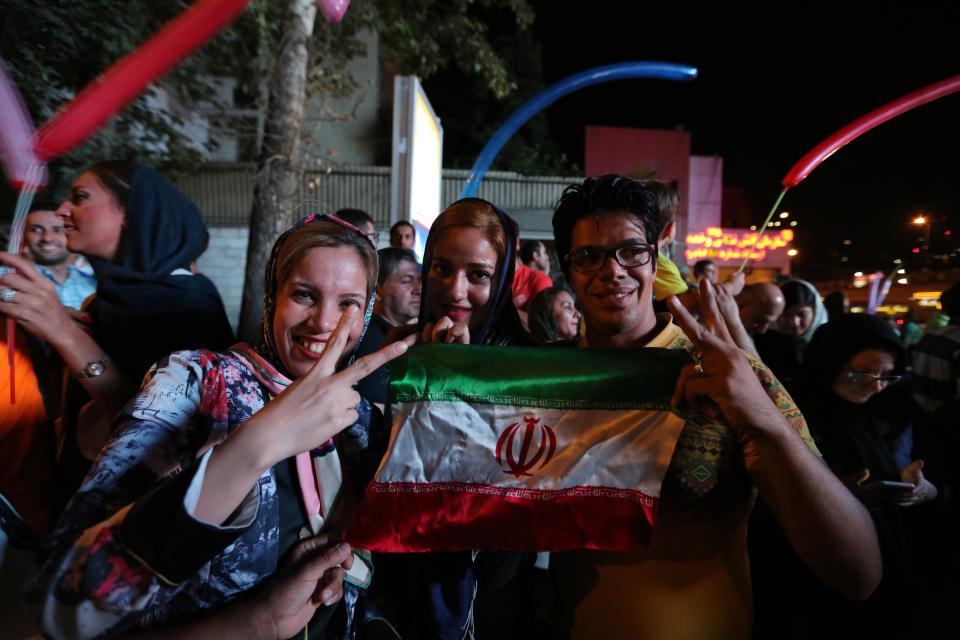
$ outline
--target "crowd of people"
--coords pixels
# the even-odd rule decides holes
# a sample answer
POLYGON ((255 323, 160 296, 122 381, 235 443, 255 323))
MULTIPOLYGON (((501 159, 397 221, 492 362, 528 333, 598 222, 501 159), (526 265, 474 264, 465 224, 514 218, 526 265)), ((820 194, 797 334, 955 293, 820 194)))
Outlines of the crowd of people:
POLYGON ((437 216, 417 256, 417 229, 407 221, 394 224, 384 249, 373 217, 357 208, 310 215, 277 238, 265 269, 262 333, 252 344, 236 341, 215 286, 195 268, 209 238, 197 206, 148 166, 110 160, 79 173, 64 203, 29 213, 22 256, 0 253, 0 312, 19 326, 2 392, 15 383, 17 397, 0 418, 0 517, 4 545, 0 626, 13 637, 93 638, 97 637, 526 638, 805 638, 817 634, 914 632, 947 617, 953 592, 956 477, 949 462, 960 401, 960 284, 941 295, 942 325, 907 341, 880 317, 827 309, 813 285, 802 280, 745 284, 743 273, 719 282, 716 264, 699 262, 689 283, 669 256, 679 201, 672 185, 611 175, 587 179, 557 194, 552 252, 543 240, 521 240, 516 222, 495 204, 474 197, 456 201, 437 216), (582 549, 545 555, 495 549, 449 553, 371 554, 340 539, 387 449, 390 433, 389 363, 417 343, 536 348, 624 349, 626 359, 648 348, 687 353, 670 405, 684 422, 661 487, 656 533, 649 548, 624 553, 582 549))

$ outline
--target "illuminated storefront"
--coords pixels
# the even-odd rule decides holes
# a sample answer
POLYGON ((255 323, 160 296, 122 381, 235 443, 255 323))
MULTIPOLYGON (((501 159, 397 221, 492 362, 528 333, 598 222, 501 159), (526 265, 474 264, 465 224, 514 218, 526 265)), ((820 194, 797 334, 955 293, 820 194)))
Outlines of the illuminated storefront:
POLYGON ((709 227, 704 230, 689 233, 686 237, 686 247, 684 251, 685 262, 689 267, 701 260, 712 260, 722 271, 737 270, 745 259, 749 260, 747 267, 755 274, 761 271, 770 275, 769 281, 773 275, 790 273, 791 261, 798 253, 791 247, 795 232, 791 229, 770 230, 761 235, 758 231, 715 227, 709 227))

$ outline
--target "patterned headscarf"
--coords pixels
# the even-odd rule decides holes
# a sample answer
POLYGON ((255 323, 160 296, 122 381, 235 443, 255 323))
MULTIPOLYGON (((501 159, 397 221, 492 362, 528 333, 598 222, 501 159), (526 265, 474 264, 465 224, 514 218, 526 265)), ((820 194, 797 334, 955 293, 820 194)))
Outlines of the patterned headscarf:
MULTIPOLYGON (((264 308, 262 326, 262 343, 255 349, 280 372, 289 378, 290 376, 278 354, 274 339, 274 317, 276 309, 276 297, 281 284, 277 278, 277 262, 283 246, 294 232, 313 222, 325 221, 334 223, 354 233, 373 247, 371 240, 355 226, 333 215, 322 213, 307 216, 278 237, 273 247, 265 268, 264 293, 264 308)), ((356 349, 365 334, 372 316, 376 295, 375 288, 368 298, 364 319, 362 332, 344 366, 354 361, 356 349)), ((373 256, 376 261, 376 251, 374 246, 373 256)))

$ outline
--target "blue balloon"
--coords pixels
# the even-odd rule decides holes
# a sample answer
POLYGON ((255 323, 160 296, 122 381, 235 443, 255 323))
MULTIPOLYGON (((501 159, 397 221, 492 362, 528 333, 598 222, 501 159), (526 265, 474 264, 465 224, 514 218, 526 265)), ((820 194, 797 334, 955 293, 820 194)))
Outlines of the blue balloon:
POLYGON ((680 81, 693 81, 699 73, 695 67, 663 62, 638 61, 600 66, 570 76, 558 82, 539 93, 518 108, 494 134, 477 157, 467 181, 460 194, 460 198, 475 196, 480 183, 493 160, 517 130, 531 118, 560 97, 592 85, 618 80, 638 78, 650 78, 680 81))

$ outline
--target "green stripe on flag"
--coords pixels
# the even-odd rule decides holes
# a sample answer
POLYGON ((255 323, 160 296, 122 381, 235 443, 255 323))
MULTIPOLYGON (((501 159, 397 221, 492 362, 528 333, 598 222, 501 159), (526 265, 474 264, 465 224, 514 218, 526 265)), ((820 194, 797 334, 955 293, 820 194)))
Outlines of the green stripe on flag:
POLYGON ((413 346, 406 355, 390 364, 392 402, 399 403, 434 401, 461 401, 474 403, 566 409, 635 409, 670 410, 670 401, 680 369, 691 358, 685 351, 654 348, 630 349, 588 349, 553 347, 536 348, 430 344, 413 346))

